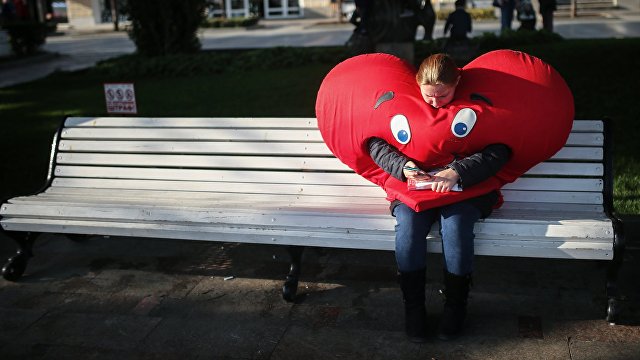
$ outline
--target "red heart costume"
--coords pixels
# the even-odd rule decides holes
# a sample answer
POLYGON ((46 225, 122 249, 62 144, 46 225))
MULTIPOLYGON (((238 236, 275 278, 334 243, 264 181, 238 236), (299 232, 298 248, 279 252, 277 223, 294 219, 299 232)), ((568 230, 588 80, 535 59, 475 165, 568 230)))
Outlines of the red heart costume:
POLYGON ((326 143, 335 156, 359 174, 385 189, 389 200, 397 199, 417 211, 440 206, 481 195, 513 181, 537 164, 551 157, 564 146, 572 126, 574 114, 573 96, 561 76, 550 66, 539 59, 524 53, 508 50, 499 50, 481 55, 462 69, 462 77, 452 102, 439 110, 424 103, 415 79, 415 68, 400 59, 388 54, 369 54, 351 58, 337 65, 324 79, 317 96, 316 113, 319 128, 326 143), (458 192, 438 193, 430 191, 408 191, 405 183, 392 177, 376 165, 369 155, 366 142, 372 137, 382 138, 413 160, 423 169, 439 168, 449 163, 456 157, 464 157, 480 151, 489 144, 498 143, 506 144, 513 151, 510 160, 494 177, 458 192))

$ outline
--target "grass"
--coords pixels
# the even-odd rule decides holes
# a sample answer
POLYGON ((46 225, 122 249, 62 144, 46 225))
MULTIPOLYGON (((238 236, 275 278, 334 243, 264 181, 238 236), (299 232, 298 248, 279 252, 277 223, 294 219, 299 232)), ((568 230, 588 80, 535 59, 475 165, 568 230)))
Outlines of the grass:
POLYGON ((216 75, 166 78, 116 79, 87 71, 68 73, 58 73, 41 80, 8 88, 0 89, 0 118, 3 130, 0 136, 0 198, 33 193, 44 185, 52 137, 65 116, 106 116, 102 84, 106 82, 135 81, 139 116, 200 116, 204 117, 227 116, 290 116, 313 117, 316 92, 330 65, 310 65, 301 67, 264 71, 236 72, 216 75))
MULTIPOLYGON (((294 116, 313 117, 316 92, 323 77, 334 64, 330 62, 306 61, 302 63, 294 63, 286 68, 247 70, 248 66, 232 71, 217 73, 159 76, 131 74, 127 75, 91 70, 69 73, 57 73, 38 81, 0 89, 0 118, 3 130, 0 136, 0 198, 36 192, 44 184, 52 135, 66 115, 95 116, 106 115, 102 83, 127 81, 135 84, 140 116, 294 116)), ((615 179, 614 206, 618 213, 640 215, 640 166, 638 162, 640 129, 635 122, 638 116, 636 98, 640 91, 640 71, 635 65, 640 39, 611 40, 571 40, 522 46, 520 49, 540 57, 551 64, 564 76, 572 90, 576 101, 576 118, 587 119, 612 118, 615 125, 615 179)), ((119 59, 118 66, 124 66, 128 60, 119 59)), ((260 61, 260 54, 254 54, 256 61, 260 61)), ((296 57, 303 50, 295 49, 296 57)), ((229 53, 220 52, 220 56, 229 56, 229 53)), ((286 48, 277 52, 287 52, 286 48)), ((317 48, 308 50, 318 52, 317 48)))
POLYGON ((618 40, 575 40, 544 44, 540 46, 530 45, 521 49, 544 59, 555 67, 563 76, 572 90, 576 105, 576 119, 593 119, 610 118, 614 124, 614 172, 615 176, 614 199, 614 207, 621 214, 640 215, 640 144, 638 140, 640 136, 638 101, 637 97, 640 92, 640 70, 637 65, 637 55, 640 48, 640 39, 622 39, 618 40))

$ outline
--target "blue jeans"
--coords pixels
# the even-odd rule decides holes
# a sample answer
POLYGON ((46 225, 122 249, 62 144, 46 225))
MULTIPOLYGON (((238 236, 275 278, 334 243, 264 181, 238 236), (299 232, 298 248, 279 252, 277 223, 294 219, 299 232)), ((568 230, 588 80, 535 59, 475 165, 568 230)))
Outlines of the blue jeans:
POLYGON ((514 3, 510 1, 506 1, 501 8, 501 31, 503 32, 507 30, 511 30, 512 26, 513 16, 515 8, 514 3))
POLYGON ((463 201, 438 208, 417 212, 403 204, 399 204, 394 208, 393 213, 396 218, 395 235, 395 254, 399 272, 406 272, 415 271, 426 267, 427 245, 426 238, 435 220, 440 220, 440 231, 442 239, 442 250, 444 258, 445 269, 450 273, 461 276, 473 273, 474 237, 474 226, 481 216, 481 211, 469 202, 463 201))

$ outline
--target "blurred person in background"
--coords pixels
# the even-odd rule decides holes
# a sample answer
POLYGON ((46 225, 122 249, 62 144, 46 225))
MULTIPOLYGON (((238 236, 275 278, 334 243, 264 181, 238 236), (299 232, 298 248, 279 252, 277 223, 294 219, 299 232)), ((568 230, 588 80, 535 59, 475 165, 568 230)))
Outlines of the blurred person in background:
POLYGON ((493 6, 500 8, 501 18, 501 32, 508 31, 512 29, 513 14, 515 9, 515 0, 493 0, 493 6))
POLYGON ((553 32, 553 12, 557 9, 557 5, 556 0, 539 0, 540 7, 539 12, 541 14, 543 26, 543 29, 549 32, 553 32))

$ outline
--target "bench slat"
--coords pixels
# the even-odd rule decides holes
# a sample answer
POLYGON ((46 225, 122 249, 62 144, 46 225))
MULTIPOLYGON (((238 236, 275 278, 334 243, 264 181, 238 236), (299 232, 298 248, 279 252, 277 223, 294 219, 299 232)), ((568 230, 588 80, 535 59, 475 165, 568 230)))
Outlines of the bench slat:
MULTIPOLYGON (((193 181, 261 183, 325 184, 330 185, 348 185, 377 186, 367 180, 352 173, 334 173, 330 174, 259 171, 210 170, 182 169, 134 168, 108 167, 57 166, 55 173, 58 177, 98 178, 119 179, 193 181)), ((513 183, 505 185, 505 189, 519 190, 566 191, 602 191, 603 183, 600 179, 585 178, 581 179, 553 178, 532 178, 524 177, 518 179, 513 183)))
POLYGON ((334 213, 347 212, 353 214, 366 214, 377 213, 389 215, 388 204, 381 203, 379 198, 356 198, 353 202, 339 201, 331 202, 330 197, 321 197, 318 202, 314 197, 306 197, 288 200, 284 195, 275 199, 271 198, 248 196, 242 198, 235 196, 220 198, 214 200, 188 199, 181 198, 155 199, 151 202, 148 198, 133 197, 125 200, 112 196, 93 196, 89 197, 75 196, 64 196, 49 194, 41 195, 36 198, 18 198, 11 204, 26 205, 43 204, 47 203, 58 206, 94 206, 98 205, 113 206, 131 205, 141 207, 170 207, 201 208, 223 207, 230 209, 239 209, 246 208, 247 201, 251 201, 251 209, 277 209, 284 210, 294 208, 300 211, 323 211, 334 213))
POLYGON ((352 171, 336 158, 314 157, 280 157, 258 156, 239 156, 229 155, 225 156, 205 155, 152 155, 130 154, 106 154, 84 153, 59 153, 56 160, 60 164, 122 166, 157 167, 181 167, 201 168, 254 169, 307 170, 336 171, 352 171))
POLYGON ((509 190, 502 190, 505 202, 536 202, 567 203, 571 204, 575 203, 580 204, 603 204, 603 197, 601 193, 560 191, 556 192, 525 191, 509 190))
POLYGON ((547 191, 563 191, 586 192, 601 192, 603 188, 603 183, 601 179, 583 178, 543 178, 521 177, 512 183, 506 184, 502 189, 509 190, 547 191))
POLYGON ((334 156, 324 143, 278 143, 270 142, 266 143, 258 142, 217 142, 207 141, 197 142, 175 141, 98 141, 76 140, 62 140, 59 145, 59 150, 68 152, 127 153, 131 154, 144 153, 171 153, 194 154, 213 154, 276 155, 325 156, 334 156))
MULTIPOLYGON (((127 140, 153 140, 172 141, 176 140, 193 141, 278 141, 289 142, 293 141, 306 142, 322 142, 321 133, 316 129, 239 129, 235 128, 221 129, 211 129, 189 128, 180 129, 164 128, 66 128, 62 133, 62 139, 127 140)), ((567 145, 574 146, 602 146, 604 136, 600 133, 571 133, 567 141, 567 145)))
MULTIPOLYGON (((239 208, 248 204, 252 204, 252 208, 284 208, 288 207, 305 208, 324 208, 330 211, 347 207, 353 210, 363 207, 373 206, 387 211, 389 203, 381 196, 369 197, 358 196, 346 197, 272 194, 209 193, 180 191, 108 189, 54 187, 37 196, 14 198, 11 202, 16 203, 43 201, 90 203, 129 203, 168 206, 179 204, 183 206, 199 206, 210 207, 214 204, 239 208)), ((598 219, 604 218, 603 206, 596 204, 573 204, 553 202, 528 202, 506 201, 500 209, 494 210, 494 214, 509 210, 509 215, 524 210, 528 213, 536 214, 540 212, 548 213, 559 212, 569 220, 573 215, 577 218, 598 219)))
POLYGON ((130 128, 134 127, 183 128, 290 128, 304 128, 313 129, 317 128, 317 122, 316 118, 275 118, 263 117, 227 118, 200 118, 196 117, 192 118, 151 118, 129 117, 70 117, 65 122, 65 127, 123 127, 130 128))
POLYGON ((527 172, 528 175, 538 175, 543 176, 547 175, 554 176, 581 176, 602 177, 604 171, 604 167, 602 163, 558 163, 547 162, 536 165, 527 172))
POLYGON ((571 133, 568 138, 566 144, 573 146, 602 146, 604 142, 604 135, 601 133, 571 133))
MULTIPOLYGON (((291 209, 265 209, 257 210, 245 207, 241 209, 221 208, 145 207, 130 205, 61 206, 44 203, 42 204, 5 204, 0 212, 8 220, 13 217, 40 218, 53 218, 124 222, 218 224, 235 224, 240 232, 245 227, 251 228, 258 226, 290 228, 311 228, 321 230, 334 229, 338 231, 366 230, 371 231, 385 230, 392 231, 396 221, 383 211, 377 210, 372 213, 352 213, 345 208, 343 212, 331 213, 321 211, 302 211, 291 209)), ((601 220, 566 220, 556 214, 541 214, 535 219, 511 216, 507 219, 496 216, 508 214, 506 211, 476 223, 476 234, 488 234, 499 237, 538 237, 607 239, 613 236, 609 221, 601 220)))
POLYGON ((542 211, 542 212, 557 211, 561 211, 569 213, 578 213, 583 212, 586 213, 580 216, 583 218, 595 218, 602 217, 604 213, 604 207, 600 204, 570 204, 555 202, 544 203, 538 202, 529 202, 507 201, 498 209, 493 211, 510 210, 526 210, 535 213, 542 211))
POLYGON ((569 160, 592 161, 602 161, 603 157, 603 152, 602 148, 596 147, 571 147, 565 146, 549 160, 569 160))
POLYGON ((94 199, 98 200, 103 199, 107 201, 111 199, 127 196, 127 199, 138 200, 144 204, 167 201, 180 204, 185 204, 193 202, 205 202, 210 206, 214 204, 231 204, 228 206, 241 207, 251 203, 254 207, 264 203, 272 207, 303 207, 307 206, 316 207, 325 207, 329 209, 336 207, 344 207, 344 203, 354 208, 364 205, 373 204, 383 209, 387 209, 389 204, 384 198, 378 195, 373 197, 357 196, 343 197, 299 194, 272 194, 230 193, 216 193, 185 191, 151 190, 133 189, 82 188, 81 188, 53 187, 38 196, 15 198, 11 202, 26 201, 42 196, 61 197, 62 200, 75 198, 90 202, 94 199), (339 206, 333 204, 341 204, 339 206))
POLYGON ((160 128, 66 128, 62 133, 62 139, 98 139, 113 140, 117 139, 124 140, 148 140, 153 139, 165 141, 177 140, 194 141, 283 141, 289 142, 293 141, 306 142, 322 142, 322 138, 320 132, 316 129, 239 129, 235 128, 221 129, 214 129, 186 128, 182 129, 160 128))
MULTIPOLYGON (((205 155, 159 155, 125 154, 68 153, 59 153, 56 160, 60 164, 85 165, 118 166, 117 165, 145 167, 173 167, 245 169, 313 170, 328 171, 344 171, 353 172, 336 158, 312 157, 284 157, 243 156, 229 155, 225 156, 205 155)), ((591 176, 602 176, 605 167, 600 163, 554 163, 548 162, 539 164, 530 169, 526 174, 533 175, 591 176)))
POLYGON ((322 230, 334 229, 340 233, 344 229, 361 229, 369 231, 388 230, 393 228, 394 219, 379 209, 370 214, 334 213, 303 211, 284 209, 265 209, 257 210, 245 207, 241 209, 227 208, 179 208, 144 207, 128 205, 63 206, 63 207, 46 203, 40 204, 5 204, 0 212, 7 221, 14 217, 32 218, 67 219, 124 222, 208 224, 234 224, 240 232, 244 228, 252 228, 259 226, 274 228, 306 228, 322 230), (357 219, 356 224, 352 223, 357 219))
MULTIPOLYGON (((115 179, 92 179, 58 178, 53 181, 54 186, 85 188, 116 189, 161 190, 241 193, 263 193, 300 195, 305 194, 314 195, 350 197, 369 196, 367 197, 378 196, 385 197, 383 190, 377 187, 326 186, 320 185, 311 185, 263 184, 241 183, 186 182, 151 180, 115 179)), ((529 202, 558 202, 588 204, 602 204, 603 200, 602 194, 597 192, 555 191, 542 192, 538 191, 524 191, 504 189, 502 192, 506 201, 529 202)))
POLYGON ((574 120, 572 127, 572 132, 604 132, 604 125, 602 120, 574 120))
MULTIPOLYGON (((317 122, 316 118, 284 118, 262 117, 224 118, 180 117, 174 118, 170 117, 156 118, 128 117, 70 117, 65 122, 65 127, 197 127, 201 128, 212 127, 228 127, 232 128, 249 127, 265 127, 270 128, 283 127, 300 127, 317 128, 317 122)), ((603 132, 603 124, 602 120, 575 120, 572 126, 572 132, 603 132)))
MULTIPOLYGON (((237 232, 250 232, 260 227, 266 230, 326 232, 355 234, 360 233, 393 232, 394 221, 392 217, 377 211, 373 213, 358 213, 328 214, 322 211, 295 211, 271 210, 251 211, 247 209, 185 209, 153 208, 147 209, 107 206, 103 207, 69 206, 62 210, 49 205, 31 205, 9 204, 2 212, 6 222, 19 221, 23 219, 33 219, 107 222, 112 224, 129 223, 188 225, 205 227, 228 226, 235 228, 237 232), (175 219, 189 219, 181 221, 175 219)), ((476 236, 497 239, 510 239, 523 238, 541 241, 547 237, 551 240, 570 239, 585 239, 589 242, 610 242, 611 232, 610 222, 605 220, 558 220, 563 218, 525 219, 502 218, 498 215, 478 222, 475 227, 476 236)), ((433 226, 431 236, 438 235, 437 225, 433 226)))
MULTIPOLYGON (((62 140, 59 145, 60 150, 66 152, 131 153, 171 153, 194 154, 236 154, 255 155, 259 154, 266 155, 289 155, 293 154, 303 156, 334 156, 324 143, 287 143, 227 142, 213 142, 209 141, 197 142, 173 141, 110 141, 62 140)), ((550 159, 555 160, 602 160, 603 152, 601 148, 593 147, 564 147, 550 159)))
MULTIPOLYGON (((235 209, 232 211, 259 211, 256 209, 266 209, 270 211, 289 212, 320 212, 347 214, 363 214, 388 215, 388 203, 377 198, 355 198, 353 202, 339 201, 332 201, 332 197, 319 197, 309 196, 292 198, 281 197, 276 201, 271 201, 271 197, 260 194, 249 194, 245 197, 241 194, 229 194, 225 196, 210 197, 203 199, 191 197, 177 197, 173 194, 168 194, 168 198, 162 198, 151 192, 146 191, 139 194, 128 192, 129 198, 117 197, 113 193, 102 195, 98 192, 82 194, 51 194, 47 193, 33 196, 12 199, 11 204, 18 206, 94 207, 131 208, 146 212, 148 208, 159 209, 192 209, 209 211, 213 209, 235 209), (316 198, 322 201, 312 201, 316 198)), ((493 211, 492 216, 482 221, 490 222, 494 219, 511 219, 515 221, 527 220, 532 221, 561 221, 567 223, 577 220, 582 221, 586 219, 597 222, 610 222, 603 212, 576 206, 574 210, 569 203, 565 207, 557 206, 535 207, 536 211, 529 207, 502 207, 493 211)), ((3 210, 10 211, 11 207, 3 210)))
MULTIPOLYGON (((116 236, 130 236, 193 240, 311 246, 381 250, 394 250, 393 231, 336 233, 327 230, 319 231, 303 231, 292 230, 283 232, 277 229, 247 229, 240 233, 237 228, 217 225, 189 225, 138 223, 117 223, 94 221, 39 219, 11 219, 5 223, 9 229, 17 231, 28 229, 32 231, 53 231, 63 233, 98 234, 116 236)), ((518 256, 552 258, 611 259, 613 251, 611 241, 586 241, 582 239, 526 239, 516 240, 477 237, 474 242, 476 254, 483 255, 518 256)), ((441 240, 436 237, 429 237, 427 249, 431 252, 441 252, 441 240)))
POLYGON ((179 181, 241 182, 254 183, 311 184, 377 186, 367 180, 350 172, 338 172, 328 173, 306 172, 266 171, 253 171, 184 169, 162 168, 129 168, 121 167, 57 166, 55 173, 57 177, 77 177, 121 179, 172 180, 179 181))
POLYGON ((230 183, 222 182, 202 182, 198 181, 184 182, 156 180, 111 179, 93 179, 59 178, 54 180, 54 186, 104 188, 147 189, 182 191, 200 191, 204 192, 241 193, 275 194, 312 195, 356 197, 362 196, 369 197, 379 196, 385 198, 385 193, 381 188, 374 186, 348 186, 326 185, 298 184, 243 183, 235 182, 230 183))
MULTIPOLYGON (((266 127, 270 128, 283 127, 300 127, 317 128, 317 122, 316 118, 283 118, 261 117, 225 118, 179 117, 175 118, 170 117, 156 118, 128 117, 70 117, 65 122, 65 127, 197 127, 201 128, 212 127, 228 127, 232 128, 249 127, 266 127)), ((572 132, 603 132, 603 124, 602 120, 575 120, 572 126, 572 132)))

